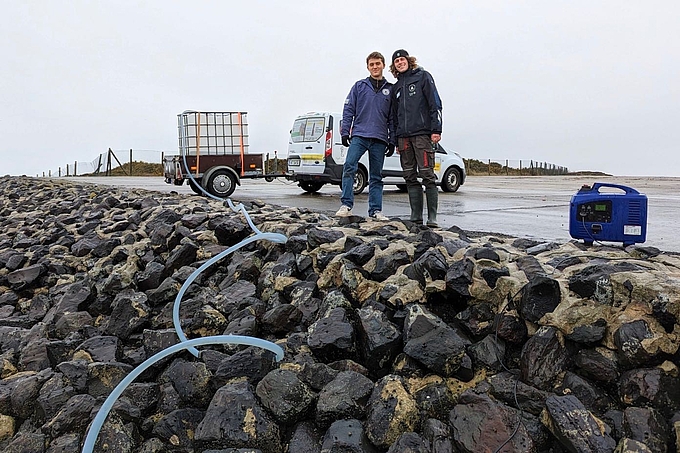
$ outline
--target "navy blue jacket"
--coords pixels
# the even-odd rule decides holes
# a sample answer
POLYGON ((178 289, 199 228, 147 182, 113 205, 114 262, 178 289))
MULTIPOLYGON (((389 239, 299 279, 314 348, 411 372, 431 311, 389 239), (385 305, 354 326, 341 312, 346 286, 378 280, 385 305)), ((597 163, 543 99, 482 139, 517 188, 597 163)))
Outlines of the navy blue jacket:
POLYGON ((341 129, 341 136, 354 136, 377 139, 387 143, 395 143, 393 128, 391 124, 391 112, 392 84, 383 79, 379 82, 377 92, 369 77, 355 83, 349 93, 344 105, 341 129))
POLYGON ((397 82, 393 85, 392 92, 393 99, 391 116, 395 126, 397 137, 410 137, 420 135, 442 134, 442 103, 432 77, 428 72, 419 67, 399 74, 397 82))

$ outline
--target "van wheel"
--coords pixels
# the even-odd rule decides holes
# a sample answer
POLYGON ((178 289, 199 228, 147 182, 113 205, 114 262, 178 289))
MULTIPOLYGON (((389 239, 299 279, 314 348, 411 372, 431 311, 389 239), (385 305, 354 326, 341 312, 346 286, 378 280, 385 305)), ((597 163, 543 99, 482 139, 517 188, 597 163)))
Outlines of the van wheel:
POLYGON ((226 170, 216 170, 211 176, 208 182, 207 189, 208 192, 213 195, 220 198, 227 198, 233 193, 236 187, 236 178, 233 174, 226 170))
POLYGON ((357 172, 354 179, 353 190, 354 195, 357 195, 363 192, 368 183, 368 177, 366 173, 362 168, 358 168, 357 172))
POLYGON ((442 190, 446 192, 456 192, 460 185, 460 173, 455 167, 450 167, 445 173, 442 182, 442 190))
POLYGON ((317 182, 301 181, 298 185, 306 192, 311 193, 315 193, 317 192, 323 187, 324 183, 317 182))
POLYGON ((396 186, 398 190, 398 191, 403 193, 407 192, 407 185, 405 184, 397 184, 396 186))

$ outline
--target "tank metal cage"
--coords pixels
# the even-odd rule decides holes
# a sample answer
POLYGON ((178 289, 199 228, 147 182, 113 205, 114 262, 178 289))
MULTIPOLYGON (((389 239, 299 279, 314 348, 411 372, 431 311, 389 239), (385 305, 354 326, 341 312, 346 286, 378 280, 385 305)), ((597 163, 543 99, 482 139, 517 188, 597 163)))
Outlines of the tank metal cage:
POLYGON ((201 112, 188 110, 178 114, 178 126, 179 148, 180 155, 189 155, 198 156, 203 155, 248 154, 248 128, 246 112, 201 112))

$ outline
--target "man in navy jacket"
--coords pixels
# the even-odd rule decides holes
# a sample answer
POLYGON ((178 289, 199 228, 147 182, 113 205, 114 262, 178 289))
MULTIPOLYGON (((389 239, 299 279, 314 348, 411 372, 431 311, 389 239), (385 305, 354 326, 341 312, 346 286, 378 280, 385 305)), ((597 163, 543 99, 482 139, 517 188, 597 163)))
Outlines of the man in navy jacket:
POLYGON ((382 212, 382 194, 383 190, 382 171, 385 155, 391 155, 394 151, 394 128, 390 125, 391 115, 391 94, 392 84, 386 81, 383 76, 385 64, 383 55, 378 52, 373 52, 366 59, 370 76, 355 83, 351 89, 344 105, 341 132, 343 146, 349 147, 343 168, 341 206, 335 215, 340 216, 351 216, 354 203, 353 183, 358 167, 358 161, 365 152, 369 152, 369 182, 368 211, 369 217, 382 221, 389 220, 382 212))
POLYGON ((426 225, 437 228, 438 189, 434 172, 435 149, 441 138, 442 128, 442 104, 432 76, 416 64, 416 58, 409 55, 406 50, 401 49, 394 52, 390 71, 398 80, 393 86, 392 119, 395 125, 397 148, 408 191, 411 210, 410 220, 422 224, 423 218, 423 184, 425 188, 428 214, 426 225), (422 180, 422 184, 417 180, 419 176, 422 180))

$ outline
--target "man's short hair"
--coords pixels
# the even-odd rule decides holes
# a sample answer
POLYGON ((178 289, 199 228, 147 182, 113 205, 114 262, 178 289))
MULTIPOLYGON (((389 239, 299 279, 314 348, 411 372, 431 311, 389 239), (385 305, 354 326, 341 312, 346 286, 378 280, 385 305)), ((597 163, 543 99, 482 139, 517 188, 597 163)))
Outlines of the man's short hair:
POLYGON ((385 64, 385 60, 383 55, 379 52, 375 51, 375 52, 370 53, 366 59, 366 63, 368 66, 369 60, 374 59, 379 59, 382 61, 383 65, 385 64))

